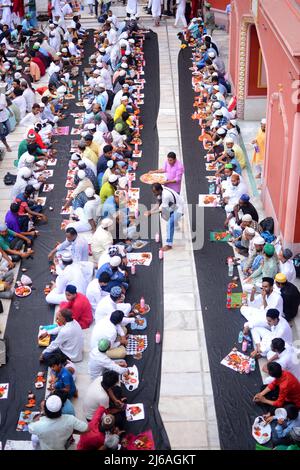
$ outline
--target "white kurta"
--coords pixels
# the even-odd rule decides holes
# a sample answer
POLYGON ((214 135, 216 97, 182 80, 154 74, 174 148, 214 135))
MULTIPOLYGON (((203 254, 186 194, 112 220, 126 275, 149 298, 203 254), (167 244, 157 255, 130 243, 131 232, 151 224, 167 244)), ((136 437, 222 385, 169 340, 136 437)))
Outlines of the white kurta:
POLYGON ((296 279, 296 272, 294 264, 292 260, 290 259, 283 263, 280 260, 279 267, 279 272, 280 272, 286 275, 288 283, 289 282, 294 283, 296 279))
MULTIPOLYGON (((281 365, 282 369, 286 370, 293 374, 300 381, 300 365, 296 359, 297 351, 290 345, 286 344, 283 352, 277 355, 280 356, 273 360, 281 365)), ((269 376, 264 380, 264 384, 269 384, 275 379, 269 376)), ((275 353, 273 351, 269 351, 267 355, 268 360, 272 359, 275 353)))
POLYGON ((61 327, 59 327, 56 329, 52 330, 52 333, 57 335, 56 339, 50 343, 50 345, 46 348, 44 352, 50 353, 58 348, 73 362, 78 362, 82 360, 83 344, 83 333, 79 323, 75 320, 72 321, 67 323, 61 327))
POLYGON ((152 16, 155 18, 157 18, 161 16, 161 0, 152 0, 152 16))
POLYGON ((126 13, 130 14, 131 15, 136 15, 137 13, 137 0, 128 0, 127 3, 126 9, 126 13))
MULTIPOLYGON (((103 318, 104 318, 111 315, 110 314, 116 310, 121 310, 124 314, 126 316, 130 313, 131 309, 131 304, 129 303, 117 303, 112 300, 110 296, 105 296, 99 303, 96 309, 95 314, 95 320, 96 324, 103 318)), ((132 318, 128 319, 128 323, 136 321, 135 320, 133 316, 132 318)))
POLYGON ((113 360, 108 357, 106 353, 100 352, 96 346, 90 353, 89 358, 88 368, 91 379, 94 380, 98 377, 103 375, 104 369, 111 370, 117 372, 118 374, 122 374, 127 373, 128 369, 119 365, 113 360))
POLYGON ((12 4, 11 0, 2 0, 0 4, 0 5, 2 8, 2 16, 1 23, 4 24, 8 25, 9 27, 11 26, 12 18, 11 8, 10 7, 12 4))
POLYGON ((266 310, 263 306, 261 293, 256 297, 253 302, 249 301, 249 305, 241 307, 241 314, 246 318, 249 323, 245 324, 251 328, 255 325, 258 326, 257 322, 260 322, 262 327, 266 325, 266 313, 268 309, 277 309, 280 313, 281 316, 283 312, 283 300, 280 294, 274 291, 266 298, 267 306, 266 310))
POLYGON ((187 24, 185 16, 186 0, 179 0, 179 2, 177 4, 177 8, 175 21, 175 25, 176 27, 180 19, 182 22, 184 27, 187 27, 187 24))
POLYGON ((265 357, 271 348, 271 344, 272 340, 276 338, 280 338, 284 340, 286 344, 291 345, 292 341, 292 332, 291 328, 286 320, 281 316, 277 325, 270 328, 269 326, 265 327, 260 326, 254 327, 251 331, 253 339, 254 344, 260 344, 261 354, 265 357))
POLYGON ((93 279, 89 284, 86 291, 86 295, 92 307, 93 313, 94 313, 98 305, 102 299, 103 298, 109 295, 109 293, 105 291, 102 290, 100 285, 98 279, 93 279))

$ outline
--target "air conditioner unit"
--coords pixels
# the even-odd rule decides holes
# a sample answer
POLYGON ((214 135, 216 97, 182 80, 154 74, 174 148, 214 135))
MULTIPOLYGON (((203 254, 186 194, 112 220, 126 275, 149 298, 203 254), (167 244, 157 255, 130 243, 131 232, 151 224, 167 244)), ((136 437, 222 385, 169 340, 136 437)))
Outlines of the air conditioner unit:
POLYGON ((0 340, 0 366, 6 364, 6 345, 5 340, 1 339, 0 340))

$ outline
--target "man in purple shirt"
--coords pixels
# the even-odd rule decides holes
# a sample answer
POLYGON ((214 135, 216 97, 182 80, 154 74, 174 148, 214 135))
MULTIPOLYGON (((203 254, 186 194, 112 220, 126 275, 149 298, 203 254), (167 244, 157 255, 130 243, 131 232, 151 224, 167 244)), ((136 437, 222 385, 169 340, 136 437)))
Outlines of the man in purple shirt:
POLYGON ((166 173, 167 180, 162 184, 168 187, 180 194, 181 188, 181 182, 184 171, 183 165, 177 160, 175 152, 169 152, 167 156, 167 160, 165 161, 164 168, 162 169, 149 171, 150 174, 157 173, 166 173))
POLYGON ((22 232, 19 223, 18 214, 19 208, 19 204, 15 203, 10 204, 10 209, 11 210, 7 211, 5 218, 5 222, 8 228, 9 229, 17 233, 21 233, 22 235, 26 236, 30 239, 31 239, 37 236, 38 233, 39 232, 33 229, 27 232, 22 232))

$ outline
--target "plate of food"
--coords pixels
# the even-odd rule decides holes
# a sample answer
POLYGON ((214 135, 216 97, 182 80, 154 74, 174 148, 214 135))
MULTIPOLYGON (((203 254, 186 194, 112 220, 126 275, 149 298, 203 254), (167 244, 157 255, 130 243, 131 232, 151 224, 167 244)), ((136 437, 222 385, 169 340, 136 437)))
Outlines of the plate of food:
POLYGON ((54 186, 54 184, 44 184, 43 187, 43 192, 49 192, 53 190, 54 186))
POLYGON ((148 243, 148 241, 138 240, 137 240, 132 243, 132 248, 135 249, 140 249, 145 247, 148 243))
POLYGON ((73 99, 75 99, 75 95, 70 93, 69 93, 65 95, 64 94, 64 98, 68 100, 73 99))
POLYGON ((198 203, 199 207, 215 207, 220 205, 220 199, 218 195, 210 194, 206 195, 200 194, 199 197, 199 201, 198 203))
POLYGON ((127 389, 127 390, 132 391, 138 388, 139 384, 139 376, 137 367, 135 365, 131 367, 128 367, 128 373, 122 375, 121 380, 127 389))
POLYGON ((150 265, 152 261, 152 253, 150 252, 143 252, 139 253, 127 253, 127 262, 128 260, 127 266, 130 267, 133 265, 150 266, 150 265))
POLYGON ((73 188, 74 186, 73 179, 72 177, 68 177, 66 181, 65 187, 68 188, 73 188))
POLYGON ((144 315, 150 312, 150 306, 147 304, 146 303, 144 308, 141 307, 140 303, 134 303, 132 307, 132 310, 135 314, 144 315))
POLYGON ((18 421, 16 430, 19 431, 28 431, 28 424, 29 424, 33 421, 34 417, 41 413, 38 412, 38 411, 33 412, 29 410, 25 410, 20 412, 19 419, 18 421))
POLYGON ((45 178, 49 178, 53 176, 54 171, 52 170, 44 170, 41 176, 44 176, 45 178))
POLYGON ((144 407, 145 406, 141 403, 136 403, 138 404, 127 404, 126 409, 126 417, 127 421, 132 421, 141 420, 145 418, 144 407))
POLYGON ((55 166, 57 163, 57 159, 55 158, 51 158, 47 160, 47 166, 55 166))
POLYGON ((162 184, 166 181, 166 177, 165 174, 155 173, 147 173, 140 176, 140 179, 143 183, 148 184, 158 183, 162 184))
POLYGON ((204 164, 206 165, 206 171, 217 171, 218 169, 217 163, 213 162, 208 163, 204 164))
POLYGON ((38 205, 44 206, 46 202, 46 197, 38 197, 35 202, 36 202, 37 206, 38 205))
POLYGON ((26 297, 30 295, 32 291, 30 287, 28 286, 19 286, 15 288, 15 295, 18 297, 26 297))
POLYGON ((63 215, 67 215, 71 214, 71 211, 72 207, 70 206, 66 208, 62 207, 60 214, 63 215))
POLYGON ((249 368, 250 358, 249 356, 243 355, 245 354, 239 352, 236 348, 233 348, 231 352, 221 361, 221 364, 233 370, 242 374, 242 373, 246 373, 249 368))
POLYGON ((137 315, 135 320, 136 321, 130 324, 131 330, 142 330, 146 329, 147 325, 147 319, 142 317, 139 315, 137 315))
POLYGON ((266 423, 265 418, 264 420, 263 416, 258 416, 255 420, 252 427, 252 435, 255 440, 260 444, 264 444, 268 442, 271 438, 271 432, 272 432, 270 424, 266 423))

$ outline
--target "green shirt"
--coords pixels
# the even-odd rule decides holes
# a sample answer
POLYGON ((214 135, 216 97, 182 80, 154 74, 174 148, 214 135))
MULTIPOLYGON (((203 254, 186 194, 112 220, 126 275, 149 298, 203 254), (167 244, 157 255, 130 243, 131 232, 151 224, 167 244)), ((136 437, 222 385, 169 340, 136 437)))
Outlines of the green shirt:
POLYGON ((100 196, 102 204, 106 201, 107 198, 113 195, 114 195, 115 189, 108 181, 102 185, 100 192, 100 196))
MULTIPOLYGON (((24 139, 24 140, 20 142, 18 149, 18 161, 22 155, 26 152, 28 151, 28 143, 26 139, 24 139)), ((37 147, 35 153, 35 157, 38 156, 44 155, 44 153, 40 147, 37 147)))
POLYGON ((16 235, 17 234, 13 231, 9 229, 7 229, 7 235, 5 236, 0 236, 0 248, 5 251, 9 249, 10 249, 10 243, 13 237, 14 238, 16 235))

